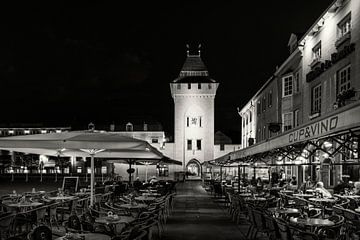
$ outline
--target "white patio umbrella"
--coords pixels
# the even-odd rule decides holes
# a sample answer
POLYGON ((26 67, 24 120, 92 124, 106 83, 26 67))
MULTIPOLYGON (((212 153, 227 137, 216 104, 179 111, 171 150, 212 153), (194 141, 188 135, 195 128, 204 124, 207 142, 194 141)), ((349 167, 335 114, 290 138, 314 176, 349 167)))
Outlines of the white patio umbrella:
POLYGON ((115 133, 111 133, 92 131, 72 131, 70 132, 53 133, 8 137, 0 138, 0 149, 14 151, 55 156, 72 156, 91 157, 91 197, 90 204, 93 205, 94 197, 94 158, 104 158, 139 159, 162 159, 164 155, 145 141, 140 140, 120 135, 115 133))

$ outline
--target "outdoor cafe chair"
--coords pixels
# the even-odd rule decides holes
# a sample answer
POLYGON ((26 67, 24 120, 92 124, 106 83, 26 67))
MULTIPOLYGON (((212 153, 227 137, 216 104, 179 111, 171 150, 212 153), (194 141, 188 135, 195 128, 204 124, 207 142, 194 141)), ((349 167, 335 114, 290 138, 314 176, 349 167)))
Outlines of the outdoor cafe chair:
POLYGON ((264 214, 262 209, 252 209, 253 216, 254 226, 256 228, 255 237, 254 235, 255 240, 258 232, 259 233, 262 234, 267 235, 267 231, 266 226, 264 214))
POLYGON ((274 218, 271 216, 267 214, 264 214, 265 226, 266 231, 267 235, 268 236, 270 240, 275 240, 280 238, 278 227, 276 222, 274 218))
POLYGON ((0 218, 0 239, 4 239, 4 237, 8 237, 10 234, 11 225, 13 224, 13 220, 15 216, 16 215, 12 214, 10 215, 4 216, 0 218))
POLYGON ((316 234, 322 237, 322 239, 343 239, 341 238, 345 236, 345 227, 344 225, 345 219, 343 216, 339 215, 332 215, 327 219, 335 223, 333 226, 327 227, 320 227, 316 234))
POLYGON ((319 240, 318 236, 316 234, 308 232, 298 231, 299 232, 295 232, 297 233, 293 235, 293 240, 319 240))
POLYGON ((290 228, 287 221, 283 220, 278 218, 277 220, 276 218, 277 227, 278 225, 279 235, 281 240, 293 240, 292 234, 290 230, 290 228))
POLYGON ((52 240, 52 231, 46 226, 39 226, 34 229, 27 235, 27 239, 30 240, 52 240))

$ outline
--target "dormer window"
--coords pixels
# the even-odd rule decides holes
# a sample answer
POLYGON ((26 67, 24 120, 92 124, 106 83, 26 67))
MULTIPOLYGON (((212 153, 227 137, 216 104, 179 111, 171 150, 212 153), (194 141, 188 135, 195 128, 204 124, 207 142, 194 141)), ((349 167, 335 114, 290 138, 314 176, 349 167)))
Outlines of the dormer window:
POLYGON ((351 14, 349 14, 341 20, 338 24, 338 39, 342 38, 343 37, 349 33, 350 33, 351 29, 351 14))
POLYGON ((320 61, 321 57, 321 42, 320 42, 312 49, 313 57, 313 61, 317 61, 316 62, 320 61))

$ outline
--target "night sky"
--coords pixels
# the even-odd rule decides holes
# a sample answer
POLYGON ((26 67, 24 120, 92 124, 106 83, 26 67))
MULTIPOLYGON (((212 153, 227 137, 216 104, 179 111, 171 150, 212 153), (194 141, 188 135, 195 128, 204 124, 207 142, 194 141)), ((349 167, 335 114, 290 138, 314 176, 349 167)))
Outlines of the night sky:
POLYGON ((137 2, 132 4, 98 4, 80 3, 68 5, 55 4, 43 5, 30 4, 26 5, 1 6, 0 69, 0 96, 1 106, 0 125, 13 123, 42 123, 48 126, 71 126, 84 129, 90 121, 96 124, 121 124, 136 118, 146 121, 159 121, 167 132, 173 135, 173 103, 170 92, 169 83, 177 77, 186 56, 186 44, 189 43, 195 50, 198 43, 202 44, 202 58, 208 68, 211 77, 220 83, 216 98, 215 124, 217 129, 227 133, 233 133, 240 130, 240 120, 236 108, 244 105, 287 57, 288 53, 287 43, 291 32, 300 33, 307 30, 332 1, 328 0, 304 0, 298 1, 279 0, 275 1, 215 1, 168 1, 167 4, 150 1, 146 3, 137 2))

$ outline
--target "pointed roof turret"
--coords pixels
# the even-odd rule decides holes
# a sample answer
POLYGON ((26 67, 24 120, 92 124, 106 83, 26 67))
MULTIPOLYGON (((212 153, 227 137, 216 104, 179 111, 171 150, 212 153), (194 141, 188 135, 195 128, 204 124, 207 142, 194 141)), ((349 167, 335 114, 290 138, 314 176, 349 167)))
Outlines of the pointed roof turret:
POLYGON ((209 77, 209 74, 207 69, 204 63, 201 58, 201 43, 198 47, 198 49, 197 54, 190 54, 189 44, 188 46, 187 44, 187 57, 185 61, 181 70, 178 78, 174 80, 174 82, 183 83, 192 83, 215 82, 214 80, 209 77))

